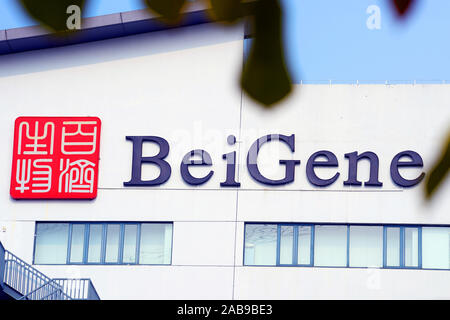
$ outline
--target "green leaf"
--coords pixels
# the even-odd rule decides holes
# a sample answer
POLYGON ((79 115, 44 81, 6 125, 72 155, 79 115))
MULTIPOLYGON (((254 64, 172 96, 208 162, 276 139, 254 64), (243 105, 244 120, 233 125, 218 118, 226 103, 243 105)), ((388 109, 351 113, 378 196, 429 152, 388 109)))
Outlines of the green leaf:
POLYGON ((448 137, 443 146, 440 157, 433 167, 426 181, 425 188, 425 196, 427 200, 430 200, 446 177, 449 171, 450 167, 450 133, 448 137))
POLYGON ((414 2, 414 0, 391 0, 398 16, 401 17, 405 16, 412 6, 412 5, 414 2))
POLYGON ((177 23, 180 18, 182 8, 187 0, 144 0, 145 4, 153 11, 159 15, 161 15, 161 18, 167 22, 172 24, 177 23))
POLYGON ((36 20, 43 26, 49 29, 54 32, 58 32, 69 31, 67 27, 67 20, 71 14, 67 12, 67 8, 72 5, 76 5, 80 8, 82 13, 85 5, 86 0, 20 0, 20 2, 24 8, 32 18, 36 20))
POLYGON ((241 82, 242 87, 250 97, 268 107, 279 101, 288 95, 292 88, 290 76, 286 68, 284 57, 284 51, 282 43, 281 9, 277 0, 260 0, 255 3, 252 29, 254 37, 248 58, 244 66, 241 82))
POLYGON ((219 21, 224 21, 230 23, 234 22, 242 16, 241 0, 210 0, 212 11, 215 18, 219 21))

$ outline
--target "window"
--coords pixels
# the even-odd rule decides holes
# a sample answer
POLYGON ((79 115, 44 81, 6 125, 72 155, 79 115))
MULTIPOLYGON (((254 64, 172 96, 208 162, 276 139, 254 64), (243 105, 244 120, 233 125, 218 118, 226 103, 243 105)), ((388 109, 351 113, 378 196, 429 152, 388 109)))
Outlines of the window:
POLYGON ((88 230, 89 238, 87 246, 88 244, 88 257, 87 262, 90 263, 100 263, 101 261, 102 242, 103 232, 103 225, 99 224, 90 224, 89 226, 88 224, 89 232, 88 230))
POLYGON ((349 253, 349 267, 383 267, 383 227, 379 226, 350 226, 349 253))
POLYGON ((264 266, 287 265, 311 265, 311 247, 312 227, 307 225, 301 225, 253 224, 246 224, 245 231, 244 265, 264 266))
POLYGON ((293 263, 293 259, 294 237, 294 227, 292 226, 281 226, 280 229, 281 234, 280 235, 280 264, 285 264, 290 265, 293 263))
POLYGON ((245 229, 245 254, 244 265, 276 265, 277 249, 277 225, 263 224, 248 224, 245 229))
POLYGON ((164 265, 171 264, 172 238, 172 223, 78 223, 36 223, 34 264, 160 264, 164 265))
POLYGON ((47 264, 65 264, 67 259, 67 245, 69 230, 69 224, 65 223, 55 223, 51 224, 38 224, 36 228, 35 255, 34 260, 36 264, 46 263, 47 264))
POLYGON ((419 233, 421 229, 417 227, 392 227, 385 227, 386 231, 385 241, 386 251, 386 258, 385 267, 392 268, 419 268, 419 233))
POLYGON ((445 269, 450 269, 450 228, 440 227, 422 227, 422 268, 445 269))
POLYGON ((407 267, 418 267, 418 251, 419 253, 418 244, 418 228, 404 228, 404 266, 407 267))
POLYGON ((347 226, 329 225, 315 225, 314 261, 316 266, 336 266, 345 267, 347 264, 347 226))
POLYGON ((172 225, 150 224, 143 224, 141 228, 141 236, 139 258, 141 264, 170 264, 171 252, 172 230, 172 225))
POLYGON ((137 238, 138 226, 134 224, 126 224, 125 227, 124 232, 124 236, 123 259, 123 263, 129 263, 131 264, 136 263, 137 238))
POLYGON ((244 265, 253 266, 298 266, 374 268, 450 269, 450 227, 400 225, 324 224, 301 224, 291 223, 281 224, 245 223, 245 230, 244 265))
POLYGON ((297 259, 297 263, 300 265, 310 265, 311 263, 311 247, 312 227, 310 226, 298 226, 298 232, 297 259))
POLYGON ((85 225, 83 224, 74 224, 71 229, 70 248, 70 263, 82 263, 83 261, 84 245, 85 229, 85 225))
POLYGON ((118 263, 119 259, 119 243, 120 229, 120 225, 116 224, 108 224, 107 226, 106 239, 106 246, 105 263, 118 263))
POLYGON ((386 266, 391 267, 400 267, 400 227, 387 227, 386 230, 386 266))

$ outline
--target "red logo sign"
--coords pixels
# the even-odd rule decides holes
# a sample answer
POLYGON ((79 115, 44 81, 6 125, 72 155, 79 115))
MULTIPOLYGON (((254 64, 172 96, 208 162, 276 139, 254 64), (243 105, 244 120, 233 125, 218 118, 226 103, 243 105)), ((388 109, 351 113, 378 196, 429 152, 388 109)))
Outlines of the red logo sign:
POLYGON ((15 122, 13 156, 10 193, 13 198, 18 199, 92 199, 96 197, 97 191, 99 150, 101 122, 98 117, 18 117, 15 122))

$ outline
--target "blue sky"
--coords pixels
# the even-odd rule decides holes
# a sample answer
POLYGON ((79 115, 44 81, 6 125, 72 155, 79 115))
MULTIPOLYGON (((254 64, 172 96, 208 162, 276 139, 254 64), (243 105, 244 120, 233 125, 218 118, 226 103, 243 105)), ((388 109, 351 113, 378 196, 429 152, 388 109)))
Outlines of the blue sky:
MULTIPOLYGON (((306 81, 348 80, 352 83, 356 80, 368 82, 383 82, 387 79, 391 82, 439 82, 443 80, 450 81, 450 2, 446 0, 416 0, 416 4, 406 19, 397 20, 388 0, 282 0, 285 16, 284 28, 287 60, 295 82, 306 81), (374 5, 380 9, 379 29, 369 29, 366 24, 371 14, 366 12, 367 8, 374 5)), ((133 10, 144 8, 141 0, 90 0, 84 13, 85 17, 133 10)), ((6 29, 36 24, 21 9, 16 0, 0 0, 0 29, 6 29)))
POLYGON ((307 80, 323 80, 327 79, 340 80, 417 80, 450 80, 450 0, 416 0, 416 4, 406 19, 399 21, 395 15, 388 0, 284 0, 286 17, 286 42, 288 46, 288 60, 293 69, 296 80, 302 77, 307 80), (370 15, 365 12, 370 5, 376 5, 381 9, 381 29, 368 29, 366 22, 370 15))

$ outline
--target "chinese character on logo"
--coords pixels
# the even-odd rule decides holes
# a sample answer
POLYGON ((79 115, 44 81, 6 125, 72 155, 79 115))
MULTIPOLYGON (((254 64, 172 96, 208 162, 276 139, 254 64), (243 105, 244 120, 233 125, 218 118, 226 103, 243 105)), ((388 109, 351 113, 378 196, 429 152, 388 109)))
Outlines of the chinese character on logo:
POLYGON ((62 191, 62 187, 64 184, 64 192, 69 192, 92 193, 94 185, 94 172, 95 164, 86 160, 78 160, 71 163, 69 159, 66 159, 66 163, 64 168, 63 158, 61 161, 61 171, 59 179, 58 190, 60 192, 62 191))
POLYGON ((18 117, 15 124, 12 171, 10 194, 16 199, 92 199, 96 197, 97 190, 100 132, 101 122, 99 118, 93 117, 18 117))
POLYGON ((97 132, 96 121, 64 121, 63 124, 62 133, 61 152, 66 155, 73 154, 91 154, 95 153, 96 147, 97 132), (83 132, 83 128, 85 130, 91 130, 83 132))

